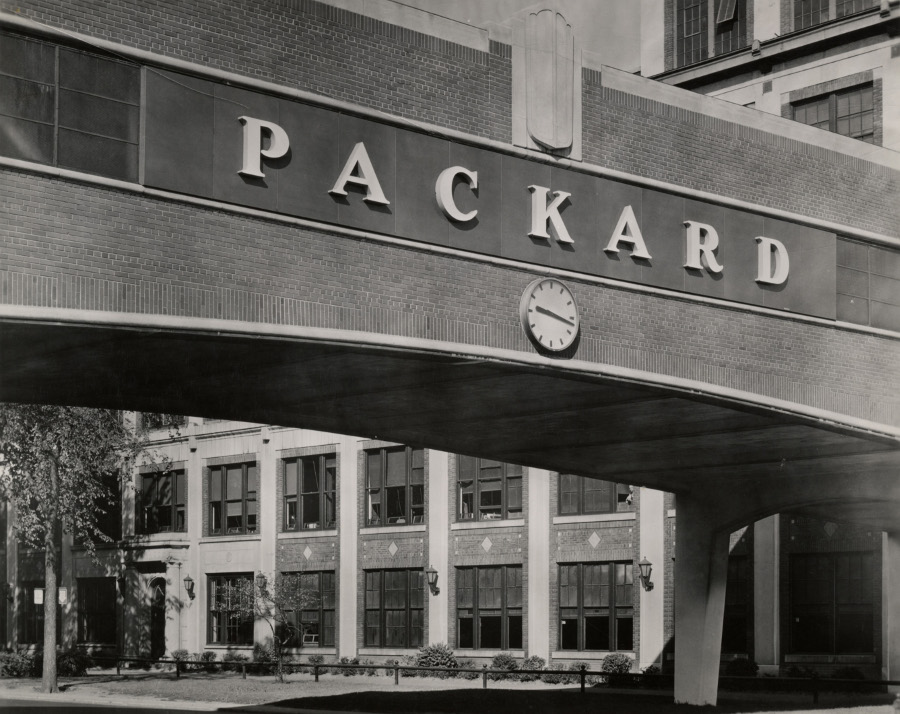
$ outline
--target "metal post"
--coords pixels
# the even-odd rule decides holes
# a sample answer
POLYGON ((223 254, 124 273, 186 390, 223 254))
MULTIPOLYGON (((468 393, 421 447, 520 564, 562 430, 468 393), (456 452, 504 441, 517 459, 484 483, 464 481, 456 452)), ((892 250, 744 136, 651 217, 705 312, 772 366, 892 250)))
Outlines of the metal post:
POLYGON ((180 660, 175 660, 176 676, 176 678, 180 678, 181 667, 181 663, 180 660))
POLYGON ((580 667, 580 690, 582 694, 585 692, 586 670, 586 667, 583 663, 580 667))
POLYGON ((483 667, 482 680, 483 678, 483 689, 487 689, 487 669, 488 665, 486 663, 483 667))
POLYGON ((319 665, 314 663, 313 668, 314 676, 314 680, 315 682, 319 682, 319 665))
POLYGON ((116 672, 117 676, 120 676, 120 661, 117 657, 116 662, 116 672))
POLYGON ((242 663, 241 666, 242 675, 242 679, 246 679, 246 664, 242 663))
POLYGON ((399 685, 399 667, 398 665, 394 665, 394 675, 395 685, 399 685))

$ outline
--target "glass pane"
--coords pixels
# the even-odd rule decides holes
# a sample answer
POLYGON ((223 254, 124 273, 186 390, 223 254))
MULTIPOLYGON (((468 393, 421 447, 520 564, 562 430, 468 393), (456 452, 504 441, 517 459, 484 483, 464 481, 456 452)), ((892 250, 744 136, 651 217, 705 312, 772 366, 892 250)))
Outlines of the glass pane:
POLYGON ((458 479, 461 481, 472 481, 475 477, 475 460, 473 457, 460 455, 457 460, 458 468, 458 479))
POLYGON ((183 471, 180 471, 173 474, 176 485, 175 501, 176 505, 183 505, 185 502, 185 490, 186 486, 185 481, 185 475, 183 471))
POLYGON ((502 604, 502 571, 500 567, 494 568, 480 568, 477 570, 478 586, 478 603, 480 608, 500 608, 502 604))
POLYGON ((54 46, 47 43, 30 40, 10 34, 0 32, 0 73, 44 83, 51 84, 55 82, 56 51, 54 46))
POLYGON ((871 612, 850 613, 842 612, 837 616, 836 649, 837 653, 874 653, 873 627, 873 618, 871 612))
POLYGON ((367 453, 367 470, 368 488, 372 489, 381 488, 382 484, 382 464, 380 452, 367 453))
POLYGON ((226 500, 241 499, 243 496, 242 485, 243 487, 243 470, 241 466, 231 466, 226 469, 226 500))
POLYGON ((216 468, 211 470, 210 475, 210 500, 221 500, 222 496, 222 468, 216 468))
POLYGON ((385 610, 385 646, 390 647, 407 647, 406 610, 385 610))
POLYGON ((578 513, 578 503, 579 489, 581 481, 580 477, 572 474, 560 474, 560 490, 559 513, 564 515, 578 513))
POLYGON ((298 463, 295 461, 285 462, 284 481, 284 491, 285 495, 296 495, 297 489, 298 463))
POLYGON ((585 641, 584 648, 587 650, 610 650, 609 619, 608 615, 589 615, 585 617, 585 641))
POLYGON ((302 495, 302 511, 303 527, 315 529, 321 527, 319 510, 320 502, 318 494, 302 495))
POLYGON ((159 505, 172 505, 173 501, 172 485, 173 475, 163 475, 158 478, 157 483, 158 488, 157 493, 157 498, 156 503, 159 505))
POLYGON ((257 530, 257 502, 255 501, 247 501, 246 506, 247 516, 246 527, 248 533, 255 533, 257 530))
POLYGON ((58 162, 59 166, 103 175, 128 181, 135 181, 137 177, 138 157, 138 145, 134 144, 92 135, 72 130, 60 128, 58 138, 58 162))
POLYGON ((387 516, 389 524, 403 523, 407 523, 406 502, 406 489, 404 485, 400 487, 389 487, 385 489, 387 502, 387 516))
POLYGON ((217 533, 221 532, 222 526, 222 517, 221 502, 212 502, 210 505, 210 533, 217 533))
POLYGON ((560 626, 560 649, 567 650, 578 650, 578 623, 577 616, 561 619, 560 626))
POLYGON ((479 620, 479 648, 486 649, 490 648, 494 649, 498 649, 502 647, 501 634, 501 618, 499 614, 488 613, 480 615, 479 620))
POLYGON ((285 529, 295 529, 297 526, 297 502, 292 497, 291 500, 286 501, 285 508, 285 529))
POLYGON ((55 88, 51 85, 0 75, 0 113, 9 116, 46 123, 53 123, 55 107, 55 88))
POLYGON ((406 464, 407 462, 405 449, 388 451, 386 455, 387 461, 387 471, 386 486, 406 486, 406 464))
POLYGON ((325 503, 324 526, 329 528, 334 527, 336 519, 335 518, 335 497, 334 492, 331 492, 325 496, 325 503))
POLYGON ((457 569, 457 608, 472 608, 474 605, 473 592, 474 594, 474 569, 471 568, 457 569))
POLYGON ((380 608, 381 604, 381 598, 380 594, 381 586, 381 571, 370 571, 366 573, 366 608, 380 608))
POLYGON ((258 489, 258 468, 256 464, 251 464, 247 466, 247 488, 248 496, 256 493, 258 489))
POLYGON ((508 478, 506 482, 507 488, 507 513, 508 517, 520 516, 522 512, 522 477, 508 478))
POLYGON ((78 92, 61 89, 59 95, 59 126, 133 143, 139 140, 139 107, 78 92))
POLYGON ((335 491, 336 487, 336 458, 332 456, 325 459, 325 492, 335 491))
POLYGON ((493 481, 481 482, 479 485, 479 512, 481 518, 492 519, 499 519, 501 516, 502 498, 501 493, 501 481, 493 481))
POLYGON ((365 614, 365 642, 367 646, 380 646, 380 610, 367 610, 365 614))
POLYGON ((522 636, 523 628, 522 624, 523 620, 521 613, 517 612, 509 615, 507 624, 508 630, 508 641, 507 646, 511 649, 521 649, 523 640, 522 636))
POLYGON ((50 125, 39 124, 29 121, 0 116, 0 154, 12 158, 43 163, 53 163, 53 143, 54 127, 50 125))
POLYGON ((459 613, 458 622, 458 646, 461 648, 474 648, 474 621, 470 612, 467 613, 459 613))
POLYGON ((585 565, 583 571, 584 575, 583 602, 584 607, 599 607, 607 605, 603 602, 602 591, 603 583, 601 565, 595 564, 593 565, 585 565))
POLYGON ((523 601, 522 596, 522 568, 519 566, 507 566, 506 570, 507 584, 507 598, 506 605, 508 608, 521 607, 523 601))
POLYGON ((562 565, 559 570, 560 576, 559 589, 560 607, 578 607, 578 565, 562 565))
POLYGON ((302 489, 303 493, 317 493, 319 490, 319 461, 317 457, 313 459, 304 459, 302 464, 303 468, 302 483, 302 489))
POLYGON ((384 608, 405 608, 407 604, 407 589, 408 587, 406 571, 386 571, 384 574, 384 608))
POLYGON ((633 631, 633 615, 630 610, 626 613, 617 613, 616 622, 616 649, 621 650, 634 650, 633 631))

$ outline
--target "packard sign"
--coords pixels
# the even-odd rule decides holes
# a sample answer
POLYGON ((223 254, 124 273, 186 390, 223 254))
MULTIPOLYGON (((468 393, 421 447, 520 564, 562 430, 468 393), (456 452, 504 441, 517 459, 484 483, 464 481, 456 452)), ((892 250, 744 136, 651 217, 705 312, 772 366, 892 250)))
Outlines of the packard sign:
POLYGON ((154 69, 146 74, 144 185, 362 230, 570 271, 833 319, 835 314, 836 235, 797 224, 641 186, 542 163, 317 106, 154 69))

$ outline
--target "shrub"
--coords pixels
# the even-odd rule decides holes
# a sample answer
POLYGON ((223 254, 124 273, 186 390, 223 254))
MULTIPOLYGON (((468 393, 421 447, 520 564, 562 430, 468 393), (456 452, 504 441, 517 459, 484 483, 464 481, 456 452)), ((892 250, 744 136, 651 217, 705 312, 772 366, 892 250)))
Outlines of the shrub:
POLYGON ((817 675, 815 671, 807 667, 800 667, 793 665, 782 671, 782 676, 790 678, 811 678, 817 675))
POLYGON ((28 677, 34 675, 34 657, 30 653, 20 651, 18 652, 10 652, 0 653, 0 676, 13 677, 28 677))
MULTIPOLYGON (((417 666, 416 657, 414 656, 408 655, 402 657, 399 662, 400 665, 407 667, 413 667, 417 666)), ((413 677, 420 676, 420 673, 414 670, 406 669, 408 670, 400 670, 400 677, 413 677)), ((427 676, 427 672, 422 674, 427 676)))
MULTIPOLYGON (((522 670, 543 670, 546 663, 544 659, 538 656, 534 655, 525 659, 522 666, 522 670)), ((535 674, 519 674, 519 681, 535 681, 539 679, 541 675, 535 674)))
POLYGON ((223 656, 223 671, 241 671, 241 663, 247 663, 251 658, 243 653, 227 651, 223 656))
POLYGON ((659 666, 655 665, 650 665, 643 669, 642 673, 646 675, 657 675, 661 674, 661 670, 659 666))
MULTIPOLYGON (((518 664, 514 657, 506 653, 499 653, 493 657, 490 668, 494 669, 510 671, 515 671, 519 669, 518 664)), ((505 674, 499 673, 494 673, 489 675, 489 679, 493 681, 504 680, 510 678, 515 678, 505 674)))
POLYGON ((275 674, 277 667, 277 657, 273 646, 258 642, 254 644, 252 657, 253 661, 265 665, 255 668, 258 673, 263 674, 275 674))
POLYGON ((759 669, 758 665, 752 660, 740 658, 742 659, 734 659, 727 663, 724 672, 724 676, 745 677, 756 677, 759 669))
POLYGON ((172 651, 171 655, 173 660, 177 661, 182 662, 186 661, 190 659, 190 654, 188 650, 184 649, 178 649, 172 651))
POLYGON ((601 665, 601 671, 606 673, 617 674, 626 674, 630 672, 634 661, 625 655, 620 653, 612 653, 603 658, 601 665))
MULTIPOLYGON (((583 666, 585 670, 590 670, 590 663, 581 661, 576 661, 569 665, 568 670, 579 674, 583 666)), ((592 686, 601 682, 603 678, 595 674, 587 674, 585 678, 586 684, 592 686)), ((571 680, 580 684, 580 674, 571 680)))
POLYGON ((359 661, 361 665, 367 665, 365 670, 358 670, 357 673, 361 676, 363 673, 367 676, 374 676, 378 674, 378 669, 373 666, 368 666, 377 664, 371 660, 363 659, 359 661))
POLYGON ((564 673, 566 668, 560 663, 554 663, 548 668, 547 673, 541 675, 541 681, 550 684, 564 684, 570 682, 569 675, 564 673))
POLYGON ((837 679, 860 680, 864 680, 865 677, 862 671, 855 667, 843 667, 837 669, 832 673, 831 678, 837 679))
MULTIPOLYGON (((463 672, 457 672, 455 677, 467 680, 477 679, 479 676, 478 672, 472 671, 467 671, 463 672)), ((458 661, 458 668, 470 670, 476 668, 476 663, 471 660, 466 659, 458 661)))
MULTIPOLYGON (((394 667, 398 665, 399 661, 395 659, 387 659, 384 664, 388 667, 394 667)), ((393 676, 393 669, 383 669, 385 676, 393 676)))
MULTIPOLYGON (((424 667, 440 667, 448 669, 457 669, 458 663, 452 649, 449 645, 442 643, 423 646, 416 655, 416 660, 417 666, 424 667)), ((422 676, 435 676, 442 679, 454 676, 453 672, 441 671, 434 672, 422 672, 422 676)))
MULTIPOLYGON (((344 677, 354 676, 360 673, 360 671, 353 668, 343 668, 339 671, 344 677)), ((341 664, 358 665, 359 663, 359 658, 354 658, 343 657, 339 660, 341 664)))
POLYGON ((195 658, 198 663, 200 663, 199 668, 207 672, 214 672, 218 670, 218 666, 214 663, 217 658, 217 653, 213 651, 203 651, 195 654, 195 658))
POLYGON ((87 669, 94 666, 94 661, 88 654, 76 649, 72 649, 61 652, 57 655, 57 674, 60 676, 82 676, 87 674, 87 669))

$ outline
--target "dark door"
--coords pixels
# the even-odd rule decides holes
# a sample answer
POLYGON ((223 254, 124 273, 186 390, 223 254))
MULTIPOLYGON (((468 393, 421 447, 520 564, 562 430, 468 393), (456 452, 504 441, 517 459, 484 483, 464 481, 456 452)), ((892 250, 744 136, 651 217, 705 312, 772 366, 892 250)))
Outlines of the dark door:
POLYGON ((155 660, 164 656, 166 649, 165 627, 166 623, 166 583, 164 578, 156 578, 151 584, 150 613, 150 657, 155 660))

